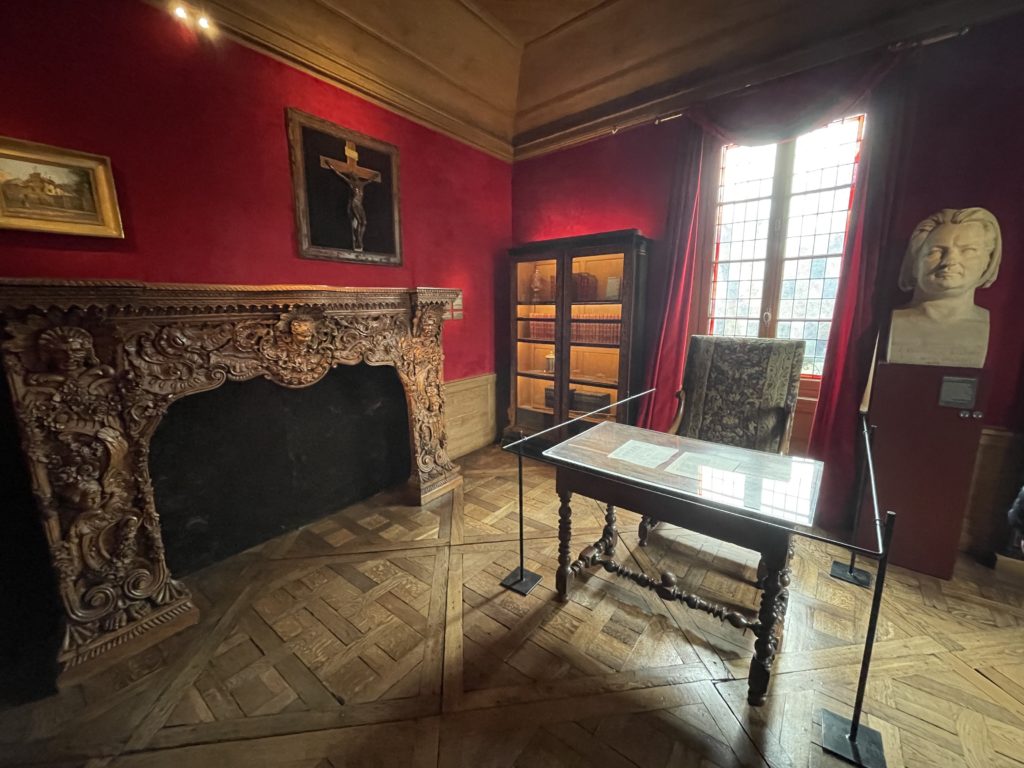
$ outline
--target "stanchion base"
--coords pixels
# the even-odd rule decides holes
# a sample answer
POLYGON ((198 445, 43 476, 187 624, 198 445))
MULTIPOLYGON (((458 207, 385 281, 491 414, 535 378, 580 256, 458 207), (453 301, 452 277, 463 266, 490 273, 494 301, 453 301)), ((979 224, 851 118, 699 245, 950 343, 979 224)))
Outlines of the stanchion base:
POLYGON ((832 577, 861 587, 868 588, 871 584, 872 578, 870 573, 862 569, 856 568, 850 569, 848 563, 843 563, 838 561, 834 561, 831 567, 830 574, 832 577))
POLYGON ((887 768, 882 739, 880 732, 860 724, 856 742, 851 742, 848 737, 851 729, 851 720, 840 716, 828 710, 822 710, 822 746, 825 751, 835 755, 855 765, 865 768, 887 768))
POLYGON ((529 594, 532 590, 542 579, 541 575, 515 567, 501 583, 502 586, 524 596, 529 594))

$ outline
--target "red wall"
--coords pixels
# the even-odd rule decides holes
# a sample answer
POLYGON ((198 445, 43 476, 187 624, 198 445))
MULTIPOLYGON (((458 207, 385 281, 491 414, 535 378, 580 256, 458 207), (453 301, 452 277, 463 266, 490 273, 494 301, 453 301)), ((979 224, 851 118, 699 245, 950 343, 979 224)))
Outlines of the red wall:
POLYGON ((256 284, 293 283, 347 286, 449 286, 463 289, 466 319, 445 324, 446 379, 494 371, 494 268, 509 241, 511 206, 511 166, 387 111, 226 38, 197 38, 166 12, 135 0, 39 0, 0 10, 0 71, 7 73, 0 88, 0 134, 110 156, 126 234, 124 241, 0 230, 0 275, 256 284), (295 107, 399 146, 403 267, 380 267, 301 259, 297 256, 284 108, 295 107))
MULTIPOLYGON (((1024 16, 976 29, 961 39, 926 47, 909 64, 912 70, 911 92, 918 94, 908 148, 908 172, 902 184, 886 258, 899 259, 915 223, 942 207, 987 206, 1000 221, 1004 241, 1002 269, 996 285, 977 294, 976 302, 992 311, 989 359, 986 371, 991 387, 984 423, 1024 429, 1024 323, 1020 309, 1024 288, 1024 103, 1024 16)), ((659 241, 665 230, 676 121, 658 126, 647 126, 515 165, 513 175, 513 234, 521 241, 637 226, 659 241)), ((905 300, 893 289, 892 300, 900 304, 905 300)))
POLYGON ((667 221, 667 211, 674 166, 674 149, 678 146, 679 120, 659 125, 647 125, 562 151, 516 163, 513 170, 513 201, 512 224, 515 240, 521 242, 633 228, 656 240, 663 238, 667 221))

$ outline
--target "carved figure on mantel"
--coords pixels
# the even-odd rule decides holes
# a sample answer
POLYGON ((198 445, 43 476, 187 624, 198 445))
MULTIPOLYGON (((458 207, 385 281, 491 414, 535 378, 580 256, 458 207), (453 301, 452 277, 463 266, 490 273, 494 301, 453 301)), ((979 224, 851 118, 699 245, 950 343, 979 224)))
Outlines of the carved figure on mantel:
POLYGON ((67 380, 74 380, 77 386, 92 391, 94 385, 102 386, 104 382, 109 384, 114 373, 113 368, 106 365, 101 365, 96 357, 92 337, 87 331, 76 327, 62 326, 45 331, 39 335, 37 346, 40 357, 47 366, 48 372, 31 374, 29 378, 30 383, 36 384, 60 386, 67 380))
POLYGON ((988 287, 996 281, 1001 258, 1001 237, 998 223, 993 214, 982 208, 973 207, 958 210, 945 208, 922 221, 914 230, 900 271, 899 289, 914 292, 909 305, 893 311, 888 348, 888 362, 982 368, 986 360, 989 332, 989 311, 974 304, 975 289, 988 287))
POLYGON ((418 471, 425 477, 440 477, 454 471, 455 467, 447 453, 447 441, 443 418, 443 398, 440 375, 443 359, 440 342, 443 304, 419 304, 415 308, 411 324, 412 335, 402 341, 401 364, 396 367, 407 393, 410 414, 420 447, 414 458, 418 471))
POLYGON ((62 651, 65 660, 73 660, 94 642, 135 622, 167 620, 160 611, 179 613, 190 609, 187 590, 168 577, 154 511, 137 503, 137 456, 132 454, 122 417, 124 394, 114 367, 98 360, 92 333, 81 326, 58 322, 36 315, 9 327, 13 338, 4 343, 14 388, 21 393, 23 437, 36 481, 36 492, 44 517, 60 592, 67 614, 62 651))
POLYGON ((348 210, 352 233, 353 251, 364 251, 363 240, 367 223, 367 218, 363 202, 364 189, 367 184, 380 182, 382 176, 379 172, 358 166, 359 156, 354 141, 345 141, 345 162, 324 156, 320 157, 321 168, 330 169, 349 186, 350 192, 348 210))

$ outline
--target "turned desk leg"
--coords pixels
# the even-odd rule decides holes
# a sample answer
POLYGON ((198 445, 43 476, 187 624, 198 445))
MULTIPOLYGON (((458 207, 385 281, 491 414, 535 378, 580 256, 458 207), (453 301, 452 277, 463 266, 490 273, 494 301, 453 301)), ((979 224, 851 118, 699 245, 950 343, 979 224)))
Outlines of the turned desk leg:
POLYGON ((648 542, 647 542, 650 532, 658 525, 658 521, 649 516, 643 516, 639 528, 639 545, 646 547, 648 542))
POLYGON ((560 602, 568 602, 569 583, 572 577, 571 565, 572 559, 570 554, 571 538, 571 510, 570 503, 572 492, 560 492, 559 522, 558 533, 559 544, 558 551, 558 568, 556 572, 556 588, 560 602))
POLYGON ((619 535, 616 526, 616 518, 615 507, 611 504, 606 505, 605 525, 602 534, 602 539, 607 542, 604 554, 609 558, 614 557, 619 535))
POLYGON ((759 706, 765 703, 772 665, 779 645, 788 602, 788 587, 790 583, 790 571, 789 564, 792 553, 792 544, 788 540, 774 551, 764 553, 762 560, 764 573, 762 581, 763 592, 758 617, 760 624, 748 678, 748 703, 753 706, 759 706))

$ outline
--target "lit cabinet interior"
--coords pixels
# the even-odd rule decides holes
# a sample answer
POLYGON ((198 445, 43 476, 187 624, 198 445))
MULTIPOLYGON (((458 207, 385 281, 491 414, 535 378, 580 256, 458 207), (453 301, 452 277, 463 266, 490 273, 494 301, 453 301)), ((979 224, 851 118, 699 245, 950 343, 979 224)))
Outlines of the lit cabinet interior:
MULTIPOLYGON (((650 242, 633 230, 530 243, 511 250, 512 313, 510 434, 531 433, 601 408, 641 389, 643 357, 643 304, 641 295, 646 273, 646 257, 650 242)), ((632 423, 636 407, 616 407, 584 418, 584 423, 610 419, 632 423)))

